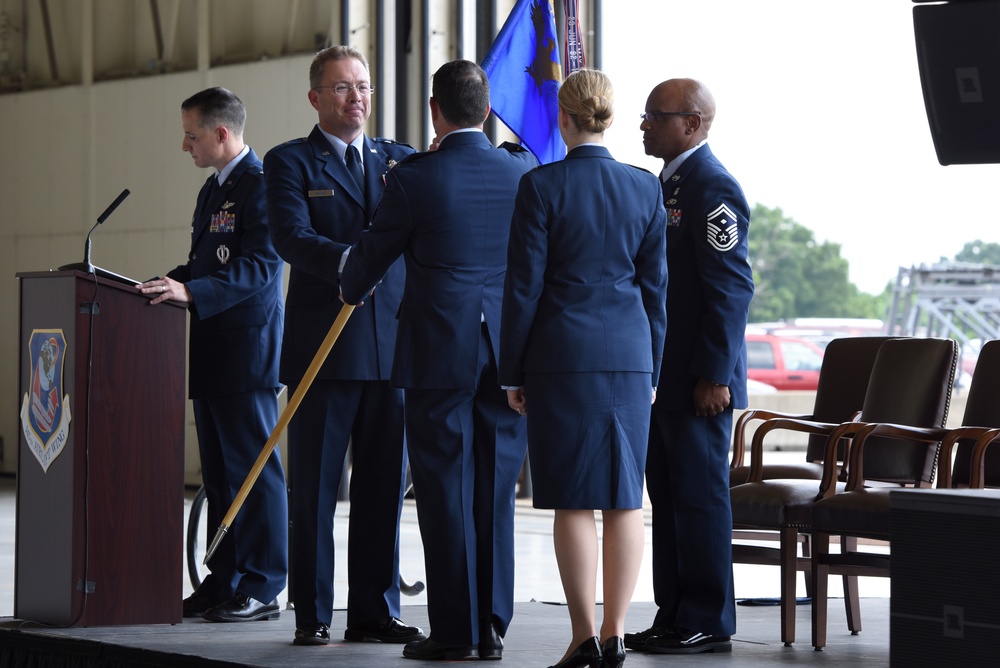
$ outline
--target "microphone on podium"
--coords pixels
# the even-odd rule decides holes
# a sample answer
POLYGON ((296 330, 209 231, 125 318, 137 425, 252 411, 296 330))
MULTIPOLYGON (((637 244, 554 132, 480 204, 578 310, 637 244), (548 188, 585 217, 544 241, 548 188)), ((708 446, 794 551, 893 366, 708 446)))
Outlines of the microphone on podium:
POLYGON ((108 218, 131 192, 126 188, 119 195, 103 212, 89 231, 86 239, 84 259, 83 263, 72 263, 58 267, 60 271, 77 270, 129 284, 136 285, 140 282, 94 266, 91 262, 91 237, 96 228, 108 218))

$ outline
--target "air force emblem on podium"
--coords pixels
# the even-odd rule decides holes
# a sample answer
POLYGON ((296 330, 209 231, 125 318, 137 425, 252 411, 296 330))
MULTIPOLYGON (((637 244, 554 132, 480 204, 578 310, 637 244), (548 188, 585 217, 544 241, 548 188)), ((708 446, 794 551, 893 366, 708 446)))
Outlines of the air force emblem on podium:
POLYGON ((53 460, 61 453, 68 439, 69 424, 71 419, 68 394, 63 395, 63 378, 66 344, 62 330, 36 330, 32 331, 29 343, 29 358, 31 362, 30 387, 24 396, 20 413, 22 430, 27 444, 46 473, 53 460))

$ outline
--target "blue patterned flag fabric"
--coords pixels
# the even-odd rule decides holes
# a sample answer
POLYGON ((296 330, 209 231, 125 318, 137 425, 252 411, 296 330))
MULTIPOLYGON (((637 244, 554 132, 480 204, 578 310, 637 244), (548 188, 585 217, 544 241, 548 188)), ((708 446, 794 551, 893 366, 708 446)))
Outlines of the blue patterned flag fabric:
POLYGON ((579 0, 564 0, 565 27, 564 36, 564 53, 563 57, 564 69, 564 76, 568 76, 579 69, 586 67, 586 60, 583 42, 582 31, 579 19, 579 0))
POLYGON ((481 65, 489 77, 492 110, 500 120, 518 136, 525 147, 532 152, 542 165, 565 158, 566 148, 557 126, 558 102, 558 90, 562 77, 552 0, 518 0, 481 65))

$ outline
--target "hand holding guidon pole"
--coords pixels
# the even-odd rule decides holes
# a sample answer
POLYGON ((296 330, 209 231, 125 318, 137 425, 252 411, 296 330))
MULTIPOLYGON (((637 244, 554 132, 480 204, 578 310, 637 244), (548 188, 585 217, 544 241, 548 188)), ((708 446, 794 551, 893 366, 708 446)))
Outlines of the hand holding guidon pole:
POLYGON ((203 563, 207 564, 224 537, 257 479, 271 453, 319 371, 353 311, 356 306, 345 304, 338 315, 320 346, 293 395, 290 398, 271 434, 219 527, 208 549, 203 563))

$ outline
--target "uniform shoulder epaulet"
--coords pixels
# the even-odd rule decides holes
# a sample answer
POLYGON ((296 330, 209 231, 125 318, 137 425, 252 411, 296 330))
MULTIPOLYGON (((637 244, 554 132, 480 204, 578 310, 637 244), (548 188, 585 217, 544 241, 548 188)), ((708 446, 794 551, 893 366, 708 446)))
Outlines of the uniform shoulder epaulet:
POLYGON ((383 137, 370 137, 369 139, 375 143, 396 145, 403 146, 409 148, 413 148, 409 144, 392 139, 383 137))
POLYGON ((423 159, 436 153, 436 151, 418 151, 416 152, 410 153, 402 157, 396 164, 397 166, 403 164, 409 164, 415 161, 423 159))
POLYGON ((294 139, 288 140, 272 148, 272 150, 288 146, 291 146, 304 143, 307 141, 307 137, 300 137, 294 139))
POLYGON ((628 163, 623 163, 622 164, 632 168, 649 174, 655 176, 651 171, 646 168, 628 163))
POLYGON ((512 153, 528 152, 526 148, 522 145, 511 142, 505 141, 498 147, 506 150, 512 153))

